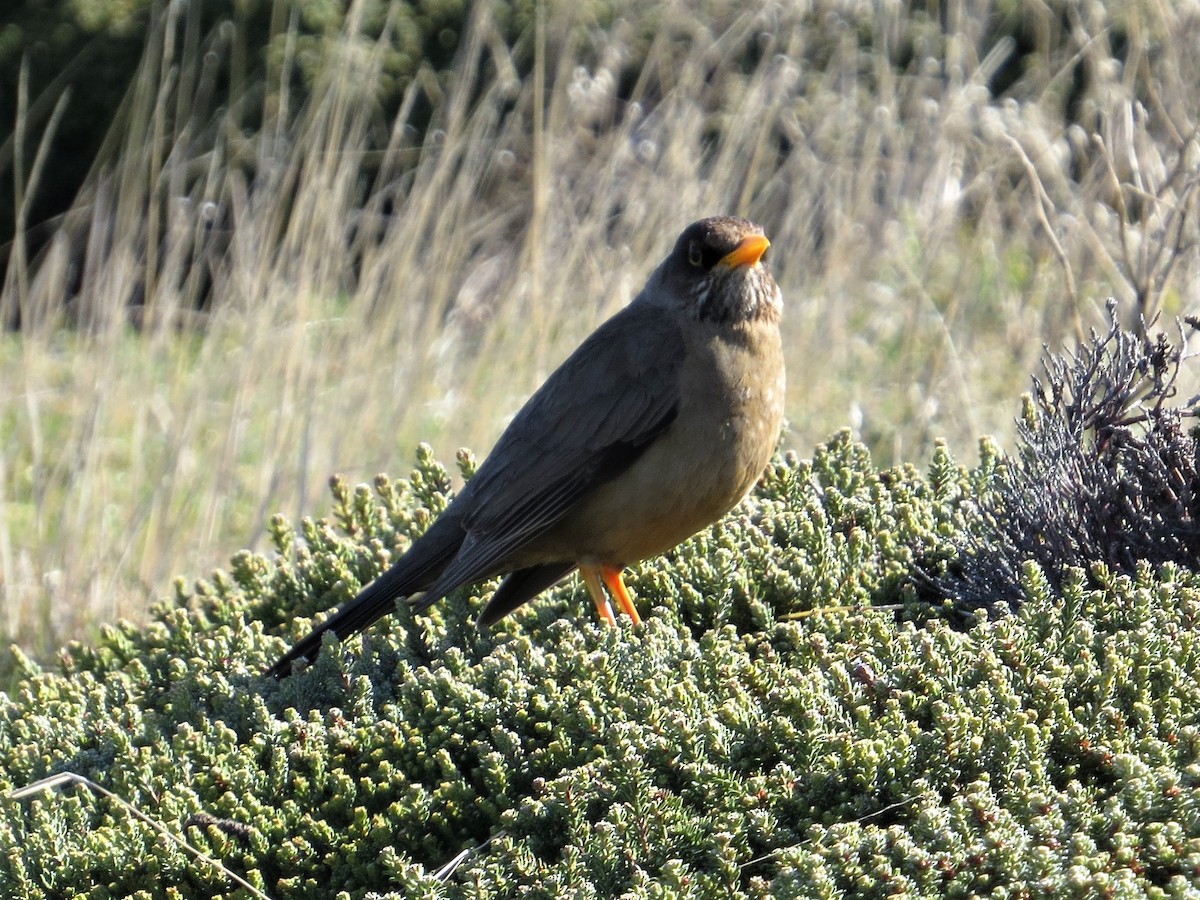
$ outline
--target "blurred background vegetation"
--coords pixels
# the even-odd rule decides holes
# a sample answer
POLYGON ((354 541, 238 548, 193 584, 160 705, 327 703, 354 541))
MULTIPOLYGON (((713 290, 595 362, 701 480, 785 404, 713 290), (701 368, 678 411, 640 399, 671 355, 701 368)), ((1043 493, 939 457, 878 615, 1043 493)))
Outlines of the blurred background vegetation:
POLYGON ((139 616, 176 574, 196 575, 261 542, 270 513, 320 514, 331 472, 358 482, 407 465, 416 442, 427 439, 444 459, 462 444, 484 451, 526 396, 598 321, 628 301, 687 221, 720 211, 745 214, 764 224, 773 241, 772 264, 786 295, 790 388, 786 444, 803 452, 847 424, 883 464, 924 459, 938 436, 961 454, 986 432, 1009 447, 1020 398, 1044 346, 1072 343, 1100 324, 1110 294, 1126 319, 1195 312, 1199 5, 1028 0, 850 3, 448 2, 32 2, 14 6, 0 32, 0 584, 0 632, 39 653, 116 616, 139 616))

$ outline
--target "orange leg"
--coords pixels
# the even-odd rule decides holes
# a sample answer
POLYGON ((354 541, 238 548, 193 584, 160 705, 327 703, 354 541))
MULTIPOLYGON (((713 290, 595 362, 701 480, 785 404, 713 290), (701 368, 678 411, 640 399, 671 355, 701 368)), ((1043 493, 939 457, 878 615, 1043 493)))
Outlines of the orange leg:
POLYGON ((601 574, 603 570, 599 567, 591 566, 580 566, 580 573, 587 588, 592 597, 599 615, 604 620, 611 626, 616 626, 616 621, 612 609, 601 582, 601 574))
POLYGON ((621 570, 605 567, 601 567, 600 573, 611 594, 635 625, 641 623, 641 619, 623 582, 621 570))

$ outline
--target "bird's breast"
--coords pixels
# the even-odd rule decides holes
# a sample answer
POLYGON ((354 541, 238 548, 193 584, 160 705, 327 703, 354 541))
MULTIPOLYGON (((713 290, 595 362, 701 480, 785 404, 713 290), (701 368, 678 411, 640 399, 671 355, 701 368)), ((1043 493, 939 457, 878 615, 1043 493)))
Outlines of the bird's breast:
POLYGON ((719 334, 703 334, 686 355, 679 374, 679 411, 674 421, 625 472, 598 488, 539 543, 546 556, 621 566, 662 553, 714 522, 742 499, 761 475, 777 442, 783 415, 784 369, 778 328, 765 326, 756 333, 736 333, 732 341, 719 334))

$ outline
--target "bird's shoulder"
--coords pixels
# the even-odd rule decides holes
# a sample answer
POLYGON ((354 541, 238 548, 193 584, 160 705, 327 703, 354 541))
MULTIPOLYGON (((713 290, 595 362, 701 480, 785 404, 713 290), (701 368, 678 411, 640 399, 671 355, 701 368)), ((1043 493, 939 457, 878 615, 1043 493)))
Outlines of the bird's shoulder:
POLYGON ((600 406, 606 410, 654 392, 670 392, 677 388, 677 375, 686 353, 682 328, 676 319, 662 310, 643 302, 639 298, 602 323, 547 379, 521 410, 513 421, 546 418, 548 428, 553 421, 565 417, 577 421, 580 408, 600 406))
POLYGON ((618 445, 640 445, 674 416, 679 400, 679 379, 685 351, 678 324, 654 307, 635 301, 601 324, 551 375, 517 413, 467 487, 473 501, 498 492, 541 491, 575 471, 586 470, 618 445))

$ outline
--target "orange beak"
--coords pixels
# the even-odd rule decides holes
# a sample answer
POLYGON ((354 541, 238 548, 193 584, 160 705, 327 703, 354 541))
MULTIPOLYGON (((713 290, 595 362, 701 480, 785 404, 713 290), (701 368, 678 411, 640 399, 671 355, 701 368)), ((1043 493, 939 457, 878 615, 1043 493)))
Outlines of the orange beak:
POLYGON ((751 234, 741 240, 735 249, 720 260, 718 264, 731 268, 756 265, 769 247, 771 242, 763 235, 759 234, 751 234))

